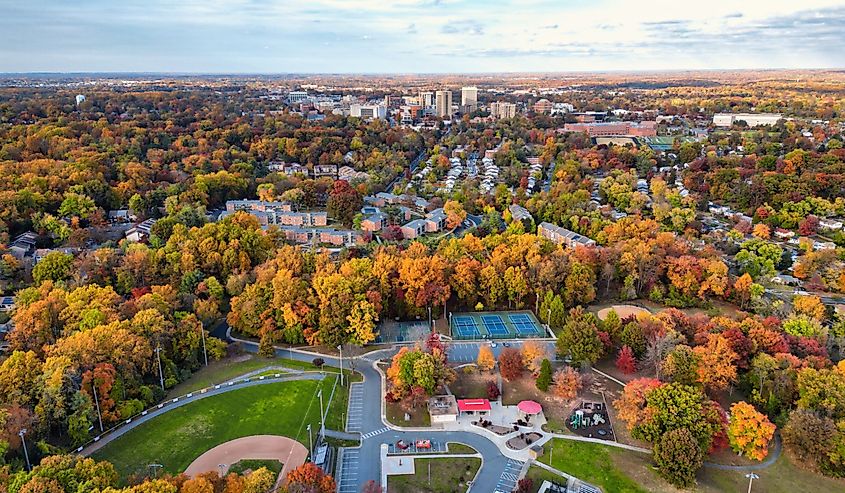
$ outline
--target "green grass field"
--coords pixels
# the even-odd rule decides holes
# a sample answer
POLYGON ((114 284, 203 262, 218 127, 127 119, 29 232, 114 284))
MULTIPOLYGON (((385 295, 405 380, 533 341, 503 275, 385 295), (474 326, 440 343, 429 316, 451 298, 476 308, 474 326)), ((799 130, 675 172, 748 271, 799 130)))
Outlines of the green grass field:
MULTIPOLYGON (((545 452, 539 460, 547 465, 552 460, 552 467, 577 477, 582 480, 601 487, 606 491, 621 492, 634 492, 677 493, 690 490, 679 490, 660 477, 652 466, 650 455, 594 444, 561 439, 556 439, 544 446, 545 452)), ((782 455, 772 466, 755 471, 761 478, 754 483, 754 492, 759 493, 788 493, 796 491, 845 491, 845 480, 828 478, 797 467, 786 455, 782 455)), ((706 493, 745 491, 748 481, 743 471, 725 470, 704 467, 699 472, 694 491, 706 493)), ((548 472, 532 466, 528 476, 535 480, 535 491, 543 479, 551 479, 548 472)))
MULTIPOLYGON (((165 472, 180 473, 197 457, 212 447, 236 438, 260 434, 281 435, 291 437, 308 446, 307 424, 311 424, 315 434, 319 427, 319 402, 316 395, 319 387, 323 389, 324 401, 327 405, 335 377, 330 376, 322 381, 308 380, 272 383, 250 387, 199 400, 163 414, 136 428, 97 451, 93 457, 111 461, 123 478, 135 474, 146 474, 148 465, 152 463, 162 464, 165 472)), ((340 416, 335 417, 338 405, 333 401, 327 416, 327 427, 336 419, 339 424, 340 416)), ((334 396, 345 402, 346 387, 338 386, 334 396)))
POLYGON ((442 459, 414 459, 415 475, 400 475, 390 476, 388 480, 388 491, 392 493, 414 493, 418 492, 437 493, 443 493, 462 492, 466 490, 466 482, 472 480, 481 465, 481 460, 477 458, 446 458, 442 459), (429 463, 431 467, 429 475, 429 463))

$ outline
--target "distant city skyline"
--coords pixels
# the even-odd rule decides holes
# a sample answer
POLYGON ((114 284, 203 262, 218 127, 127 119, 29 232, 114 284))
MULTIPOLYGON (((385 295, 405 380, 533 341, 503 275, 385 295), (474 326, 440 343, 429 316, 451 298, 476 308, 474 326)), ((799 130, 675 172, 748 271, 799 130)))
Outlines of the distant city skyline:
POLYGON ((168 72, 191 73, 429 73, 536 72, 800 68, 845 68, 845 6, 841 0, 806 0, 799 3, 779 0, 737 2, 716 0, 694 6, 675 0, 600 0, 596 1, 498 0, 451 1, 447 0, 310 0, 306 2, 263 0, 152 0, 142 1, 81 0, 72 2, 58 0, 0 1, 0 72, 168 72))

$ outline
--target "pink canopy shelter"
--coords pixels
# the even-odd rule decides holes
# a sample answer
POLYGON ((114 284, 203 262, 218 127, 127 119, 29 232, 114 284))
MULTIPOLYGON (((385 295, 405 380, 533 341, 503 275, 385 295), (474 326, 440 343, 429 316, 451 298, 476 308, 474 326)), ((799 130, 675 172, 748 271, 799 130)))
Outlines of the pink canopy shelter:
POLYGON ((523 413, 527 415, 536 415, 542 412, 542 408, 540 404, 534 401, 526 400, 522 400, 517 406, 519 410, 523 413))

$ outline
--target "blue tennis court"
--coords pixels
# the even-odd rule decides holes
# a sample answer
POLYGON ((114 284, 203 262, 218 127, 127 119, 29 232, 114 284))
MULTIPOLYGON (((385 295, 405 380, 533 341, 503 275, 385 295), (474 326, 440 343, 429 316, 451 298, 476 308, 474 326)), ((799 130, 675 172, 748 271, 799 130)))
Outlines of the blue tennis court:
POLYGON ((450 318, 451 335, 455 339, 461 340, 484 339, 498 339, 544 337, 546 333, 544 328, 533 313, 529 311, 518 311, 510 312, 503 311, 499 312, 473 312, 451 313, 450 318))
POLYGON ((480 336, 480 332, 478 327, 474 318, 470 316, 456 316, 452 317, 452 325, 460 338, 471 338, 480 336))
POLYGON ((496 336, 507 335, 509 332, 502 319, 499 315, 482 315, 481 318, 485 328, 490 336, 496 336))
POLYGON ((517 313, 515 314, 509 314, 508 319, 520 335, 535 335, 543 333, 540 328, 531 317, 524 313, 517 313))

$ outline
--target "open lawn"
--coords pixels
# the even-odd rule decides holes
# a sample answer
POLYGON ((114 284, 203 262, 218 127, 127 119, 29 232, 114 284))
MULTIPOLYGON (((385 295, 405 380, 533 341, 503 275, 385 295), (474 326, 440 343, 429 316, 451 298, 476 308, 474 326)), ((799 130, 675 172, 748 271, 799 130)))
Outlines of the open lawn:
MULTIPOLYGON (((236 438, 260 434, 272 434, 286 436, 308 445, 307 424, 311 424, 314 431, 319 429, 319 403, 316 393, 322 387, 325 403, 331 393, 334 377, 328 377, 322 381, 308 380, 273 383, 249 387, 202 399, 172 410, 141 425, 97 451, 93 457, 111 461, 123 477, 135 474, 146 474, 148 465, 152 463, 162 464, 165 472, 180 473, 197 457, 212 447, 236 438)), ((337 386, 335 398, 344 394, 346 387, 337 386)), ((334 416, 330 412, 327 416, 327 426, 331 426, 334 416)))
POLYGON ((418 492, 439 493, 453 493, 463 492, 467 490, 466 482, 472 480, 481 465, 481 459, 468 457, 468 458, 414 459, 415 475, 407 475, 389 476, 387 489, 388 493, 414 493, 418 492))
MULTIPOLYGON (((676 493, 690 490, 679 490, 662 479, 652 467, 650 455, 595 444, 556 439, 545 446, 545 454, 538 460, 547 464, 552 460, 552 467, 613 492, 643 492, 676 493)), ((788 493, 798 491, 845 491, 845 481, 828 478, 796 467, 787 456, 783 455, 770 467, 755 471, 761 478, 754 482, 753 492, 788 493)), ((727 471, 704 467, 698 474, 696 491, 709 493, 743 491, 747 488, 747 480, 743 471, 727 471)))
POLYGON ((274 360, 251 355, 242 355, 211 362, 207 367, 203 367, 196 372, 187 380, 176 385, 168 391, 168 398, 172 398, 228 381, 250 372, 276 364, 274 360))
POLYGON ((456 370, 457 377, 455 381, 449 385, 450 391, 458 398, 464 399, 477 398, 487 398, 487 383, 490 381, 496 382, 496 374, 493 372, 481 372, 474 370, 468 373, 463 369, 456 370))
POLYGON ((431 426, 430 416, 427 407, 424 405, 410 411, 406 411, 400 403, 396 402, 386 402, 386 408, 387 420, 391 423, 400 426, 412 427, 431 426), (410 420, 405 421, 405 413, 409 414, 410 420))

